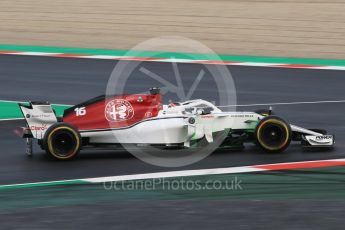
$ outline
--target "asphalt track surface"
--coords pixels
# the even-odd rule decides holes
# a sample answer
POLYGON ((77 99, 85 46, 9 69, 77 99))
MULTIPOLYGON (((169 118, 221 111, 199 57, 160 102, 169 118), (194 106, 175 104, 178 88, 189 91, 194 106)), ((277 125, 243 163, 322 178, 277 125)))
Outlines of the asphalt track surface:
MULTIPOLYGON (((31 196, 24 190, 14 191, 10 197, 18 197, 30 203, 32 195, 40 202, 42 198, 42 205, 31 208, 0 211, 1 228, 19 228, 19 224, 26 229, 39 229, 54 228, 75 229, 84 224, 86 229, 108 227, 126 229, 133 229, 140 225, 142 229, 166 229, 189 228, 208 229, 212 228, 221 229, 235 228, 240 229, 315 229, 342 229, 343 223, 344 201, 299 201, 287 200, 277 201, 239 200, 159 200, 153 199, 145 200, 119 200, 114 202, 78 204, 64 204, 52 207, 44 207, 44 200, 60 197, 59 193, 48 188, 42 192, 33 190, 31 196)), ((306 105, 274 106, 275 112, 280 116, 297 125, 313 128, 324 128, 336 135, 336 147, 333 151, 321 152, 303 152, 298 144, 293 144, 284 154, 265 154, 253 146, 248 146, 245 151, 218 151, 198 163, 180 168, 165 168, 149 165, 122 151, 83 151, 76 160, 68 162, 55 162, 46 157, 43 151, 36 148, 34 157, 26 158, 24 141, 14 135, 13 128, 22 125, 24 121, 0 121, 0 185, 9 184, 131 174, 174 170, 212 168, 295 161, 343 158, 345 153, 345 121, 343 104, 311 104, 306 105)), ((74 104, 104 93, 108 79, 116 61, 12 56, 0 56, 0 99, 25 101, 32 100, 47 100, 53 103, 74 104)), ((304 101, 333 100, 344 99, 345 74, 341 71, 333 71, 247 67, 229 67, 236 85, 238 104, 247 104, 304 101)), ((141 65, 167 79, 174 79, 171 63, 146 62, 141 65)), ((137 72, 130 85, 133 92, 141 92, 152 86, 158 84, 137 72)), ((189 85, 202 67, 194 64, 178 64, 183 73, 183 82, 189 85)), ((214 86, 206 80, 198 86, 199 97, 212 100, 214 96, 214 86)), ((67 187, 62 194, 67 194, 66 199, 78 198, 78 194, 86 196, 87 191, 74 187, 72 192, 67 187)), ((0 194, 0 199, 7 199, 5 193, 0 194)), ((243 108, 253 110, 259 107, 243 108)))
POLYGON ((137 229, 139 224, 141 229, 222 229, 226 230, 231 229, 256 229, 260 230, 271 229, 315 229, 319 230, 326 229, 343 229, 343 211, 344 201, 323 201, 307 200, 303 201, 297 200, 266 202, 268 201, 254 201, 212 200, 206 201, 192 200, 171 200, 167 201, 151 200, 149 202, 141 200, 133 200, 127 201, 119 200, 115 202, 87 205, 74 205, 58 207, 45 207, 33 209, 26 209, 5 213, 0 213, 5 221, 2 224, 3 229, 14 229, 14 224, 24 226, 25 229, 77 229, 81 226, 86 229, 137 229))
MULTIPOLYGON (((35 149, 35 154, 31 159, 25 156, 25 141, 15 136, 13 132, 14 128, 23 124, 23 121, 0 121, 0 184, 9 184, 109 176, 176 170, 213 168, 296 161, 343 158, 345 154, 345 129, 344 104, 310 104, 306 105, 297 105, 275 106, 274 111, 289 122, 309 128, 323 128, 336 135, 336 147, 333 151, 319 152, 304 152, 298 144, 292 144, 284 154, 264 154, 251 144, 243 151, 218 151, 203 160, 189 166, 177 168, 167 168, 149 165, 137 159, 127 152, 121 151, 108 151, 90 150, 81 152, 76 160, 68 162, 59 162, 53 161, 46 157, 43 151, 38 148, 35 149)), ((53 103, 68 104, 75 104, 104 93, 110 75, 117 61, 17 56, 9 56, 1 55, 0 60, 0 99, 24 101, 33 100, 46 100, 53 103)), ((345 74, 341 71, 312 70, 252 67, 240 67, 230 66, 230 70, 236 86, 238 104, 246 104, 330 100, 340 100, 345 98, 344 88, 345 82, 345 74)), ((129 82, 128 92, 142 92, 153 86, 158 83, 139 72, 134 72, 133 77, 129 82)), ((144 62, 139 65, 171 81, 175 80, 171 63, 144 62)), ((189 86, 203 66, 195 64, 182 64, 178 64, 185 85, 189 86)), ((196 97, 212 100, 215 94, 215 89, 207 76, 205 81, 201 81, 197 91, 196 97)), ((239 110, 254 110, 262 107, 244 107, 239 110)), ((174 99, 172 95, 167 95, 165 99, 174 99)))

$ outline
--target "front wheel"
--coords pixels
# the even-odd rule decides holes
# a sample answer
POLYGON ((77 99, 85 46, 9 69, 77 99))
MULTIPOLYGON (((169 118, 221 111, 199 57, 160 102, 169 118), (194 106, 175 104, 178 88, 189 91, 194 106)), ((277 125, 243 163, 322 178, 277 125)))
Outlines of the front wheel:
POLYGON ((255 133, 255 138, 257 145, 267 152, 273 153, 282 152, 288 147, 291 141, 292 134, 290 125, 282 119, 276 116, 267 116, 260 121, 256 128, 255 133))
POLYGON ((57 123, 51 126, 47 131, 43 140, 43 145, 46 153, 56 159, 61 160, 69 160, 75 157, 78 153, 81 147, 81 137, 78 131, 72 126, 68 124, 60 122, 62 123, 57 123))

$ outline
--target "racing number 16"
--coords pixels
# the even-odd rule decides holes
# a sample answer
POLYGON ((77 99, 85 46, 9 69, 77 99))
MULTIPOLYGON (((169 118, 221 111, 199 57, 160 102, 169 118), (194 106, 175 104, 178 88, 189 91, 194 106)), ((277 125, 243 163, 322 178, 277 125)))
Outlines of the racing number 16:
POLYGON ((76 114, 76 116, 82 116, 86 115, 86 111, 85 107, 81 107, 79 108, 75 108, 74 110, 76 114))

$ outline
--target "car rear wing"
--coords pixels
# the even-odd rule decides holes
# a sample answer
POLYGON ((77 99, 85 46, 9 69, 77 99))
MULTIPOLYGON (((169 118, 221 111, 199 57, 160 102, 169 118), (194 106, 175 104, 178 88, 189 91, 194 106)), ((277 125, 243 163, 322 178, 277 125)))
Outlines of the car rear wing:
POLYGON ((57 118, 55 113, 50 104, 51 103, 45 102, 29 102, 29 104, 25 104, 21 103, 18 104, 21 110, 26 121, 27 122, 26 133, 24 133, 26 136, 31 135, 31 137, 38 139, 43 139, 45 133, 49 127, 57 122, 57 118))

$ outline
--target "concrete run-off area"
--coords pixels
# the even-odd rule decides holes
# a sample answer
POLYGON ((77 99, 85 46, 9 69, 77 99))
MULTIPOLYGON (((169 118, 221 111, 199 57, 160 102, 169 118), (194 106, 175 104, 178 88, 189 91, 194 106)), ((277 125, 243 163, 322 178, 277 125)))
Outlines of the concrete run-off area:
MULTIPOLYGON (((131 1, 109 0, 100 1, 88 0, 67 0, 55 1, 33 0, 20 0, 16 1, 2 0, 0 4, 0 44, 11 44, 98 48, 117 49, 130 49, 137 44, 150 38, 160 36, 179 36, 188 37, 199 41, 220 54, 321 58, 344 59, 345 55, 344 35, 345 31, 345 2, 341 0, 316 0, 312 1, 306 0, 260 0, 215 0, 211 1, 201 0, 137 0, 131 1)), ((172 51, 185 52, 179 48, 169 47, 162 47, 162 51, 172 51)))

